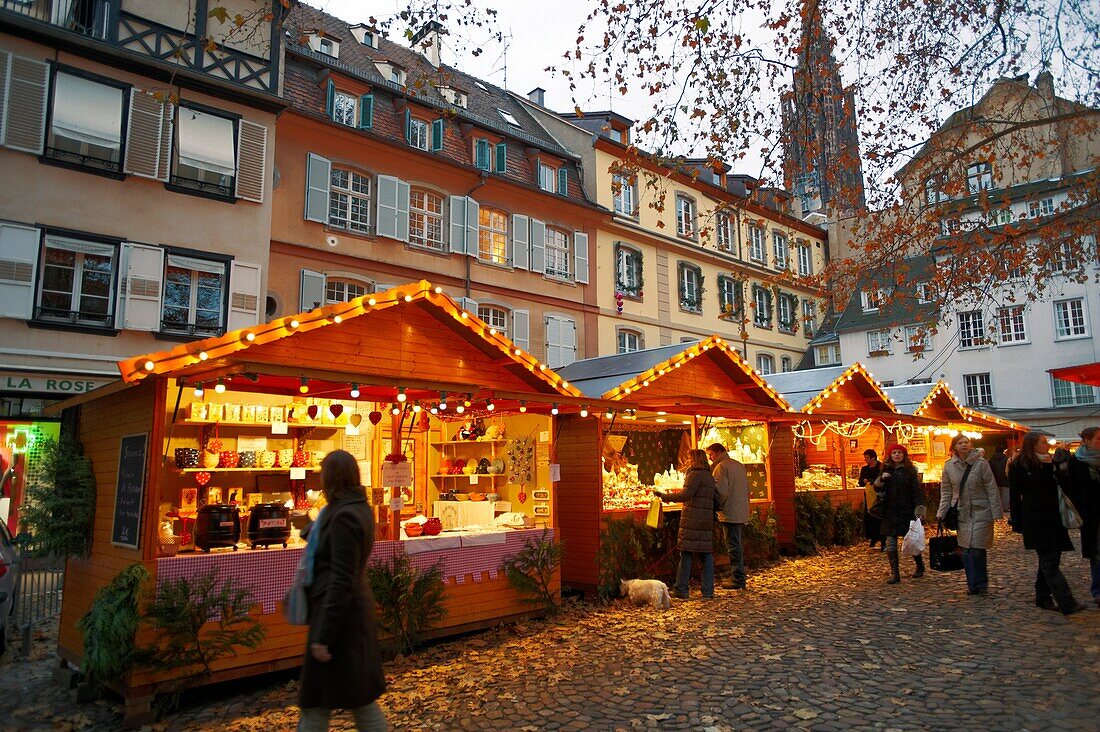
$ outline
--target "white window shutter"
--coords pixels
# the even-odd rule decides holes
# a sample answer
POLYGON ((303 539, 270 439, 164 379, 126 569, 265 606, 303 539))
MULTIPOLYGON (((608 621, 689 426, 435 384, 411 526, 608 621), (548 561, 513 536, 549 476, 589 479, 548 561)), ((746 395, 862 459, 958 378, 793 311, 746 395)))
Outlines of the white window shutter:
POLYGON ((306 312, 321 306, 325 304, 326 296, 326 275, 320 272, 303 269, 300 272, 300 293, 299 312, 306 312))
POLYGON ((478 314, 479 303, 471 298, 465 297, 461 297, 458 301, 458 306, 475 316, 479 315, 478 314))
POLYGON ((530 257, 529 242, 530 226, 529 217, 513 213, 511 230, 512 262, 514 267, 522 269, 528 269, 530 265, 530 257))
POLYGON ((562 354, 563 362, 558 366, 565 366, 574 362, 577 357, 577 342, 576 321, 571 319, 563 319, 561 328, 562 334, 562 354))
POLYGON ((575 282, 586 284, 589 282, 589 238, 587 234, 582 232, 575 232, 574 237, 575 271, 575 282))
POLYGON ((562 334, 561 321, 557 318, 553 316, 545 316, 545 323, 546 345, 546 362, 552 369, 561 366, 562 350, 562 334))
POLYGON ((538 219, 530 218, 530 259, 529 263, 531 272, 545 273, 545 244, 546 230, 545 223, 538 219))
POLYGON ((307 183, 304 219, 322 223, 327 223, 328 217, 331 171, 331 161, 322 157, 309 152, 307 166, 307 183))
POLYGON ((161 156, 165 131, 165 104, 152 94, 133 88, 130 97, 130 106, 123 171, 127 173, 162 181, 167 179, 167 169, 161 169, 161 156))
POLYGON ((395 177, 378 175, 377 180, 377 208, 376 231, 377 235, 396 239, 398 234, 397 227, 397 217, 399 180, 395 177))
POLYGON ((226 330, 231 331, 259 324, 261 296, 261 265, 234 260, 231 264, 229 309, 226 330))
POLYGON ((387 291, 397 286, 397 285, 389 283, 376 282, 374 288, 374 293, 382 293, 387 291))
POLYGON ((6 106, 9 78, 9 74, 11 63, 11 53, 0 50, 0 144, 3 144, 4 139, 5 121, 7 109, 6 106))
POLYGON ((479 255, 479 239, 480 207, 478 202, 468 196, 466 200, 467 204, 466 225, 467 230, 466 255, 476 257, 479 255))
POLYGON ((512 339, 516 347, 526 351, 530 351, 530 314, 529 310, 522 310, 516 309, 512 311, 512 339))
POLYGON ((33 315, 34 296, 40 241, 40 232, 38 228, 5 223, 0 223, 0 317, 6 317, 30 320, 33 315))
POLYGON ((123 328, 134 330, 151 331, 159 331, 161 327, 163 283, 164 273, 164 250, 159 247, 133 243, 124 243, 122 247, 123 255, 121 259, 125 266, 121 279, 122 295, 122 305, 119 320, 123 328))
POLYGON ((266 126, 241 119, 238 123, 237 158, 237 165, 235 183, 235 197, 259 203, 263 203, 266 175, 266 150, 268 131, 266 126))
POLYGON ((171 159, 173 148, 173 142, 174 122, 176 114, 176 106, 166 101, 162 106, 161 143, 158 155, 158 164, 159 180, 166 182, 169 180, 171 168, 171 159))
POLYGON ((466 254, 466 219, 467 211, 466 198, 461 196, 449 196, 450 214, 450 252, 455 253, 466 254))
POLYGON ((410 187, 408 183, 398 179, 397 184, 396 233, 396 238, 407 243, 409 242, 409 218, 410 196, 410 187))
POLYGON ((38 154, 43 153, 48 97, 49 65, 45 63, 11 54, 7 78, 4 109, 3 138, 0 143, 12 149, 38 154))

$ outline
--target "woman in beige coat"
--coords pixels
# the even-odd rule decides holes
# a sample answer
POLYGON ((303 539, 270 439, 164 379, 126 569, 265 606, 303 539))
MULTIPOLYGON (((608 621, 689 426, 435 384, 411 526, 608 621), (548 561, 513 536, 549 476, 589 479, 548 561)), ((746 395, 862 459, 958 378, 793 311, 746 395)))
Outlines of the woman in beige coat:
POLYGON ((1003 511, 1000 499, 1000 492, 988 462, 973 449, 966 435, 958 434, 951 441, 952 456, 944 465, 941 481, 941 494, 937 517, 941 523, 950 506, 957 505, 959 514, 958 543, 962 550, 969 595, 982 595, 987 593, 988 579, 986 550, 993 546, 993 522, 1001 517, 1003 511))

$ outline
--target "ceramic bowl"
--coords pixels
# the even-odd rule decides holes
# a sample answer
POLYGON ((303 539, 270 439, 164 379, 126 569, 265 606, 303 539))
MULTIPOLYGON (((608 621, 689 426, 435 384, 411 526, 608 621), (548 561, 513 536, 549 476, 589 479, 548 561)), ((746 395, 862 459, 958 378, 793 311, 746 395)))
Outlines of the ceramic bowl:
POLYGON ((239 453, 240 457, 239 465, 243 468, 253 468, 257 466, 257 455, 256 451, 244 451, 239 453))
POLYGON ((234 468, 238 467, 240 460, 240 454, 236 451, 222 451, 219 455, 219 462, 218 466, 224 468, 234 468))
POLYGON ((460 502, 470 500, 470 495, 463 493, 455 493, 455 499, 460 502))
POLYGON ((259 467, 268 468, 275 466, 278 456, 276 452, 271 450, 265 450, 260 452, 259 457, 259 467))
POLYGON ((486 494, 482 493, 469 493, 469 500, 475 502, 484 501, 486 498, 486 494))
POLYGON ((292 467, 307 467, 310 463, 310 455, 309 451, 298 450, 294 452, 291 464, 292 467))
POLYGON ((277 451, 278 459, 278 463, 279 467, 288 468, 292 466, 294 454, 294 449, 281 449, 277 451))
POLYGON ((424 528, 421 524, 413 522, 408 522, 403 525, 405 532, 408 537, 415 537, 419 536, 424 532, 424 528))
POLYGON ((501 496, 499 493, 488 493, 484 496, 486 500, 494 503, 500 500, 501 496))
POLYGON ((220 453, 208 451, 203 451, 202 464, 204 468, 215 468, 219 466, 220 462, 220 453))
POLYGON ((423 525, 423 534, 429 536, 435 536, 442 532, 442 524, 440 518, 429 518, 423 525))

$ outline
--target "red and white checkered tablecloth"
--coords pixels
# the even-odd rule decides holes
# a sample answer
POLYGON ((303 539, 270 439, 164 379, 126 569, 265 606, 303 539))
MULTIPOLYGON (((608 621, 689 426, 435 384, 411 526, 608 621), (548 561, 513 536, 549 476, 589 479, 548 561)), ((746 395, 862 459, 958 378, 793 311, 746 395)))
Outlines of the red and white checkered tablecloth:
MULTIPOLYGON (((180 578, 194 578, 215 570, 219 580, 232 578, 237 586, 250 590, 255 602, 262 605, 264 614, 275 613, 292 581, 303 547, 299 546, 285 549, 222 551, 200 554, 187 554, 157 559, 157 592, 167 583, 180 578)), ((418 569, 427 569, 439 562, 443 562, 443 578, 445 583, 466 584, 468 575, 476 582, 481 582, 484 573, 495 580, 503 561, 521 551, 528 540, 537 540, 544 531, 540 528, 507 532, 504 543, 481 546, 471 546, 423 552, 409 556, 410 564, 418 569)), ((369 562, 373 565, 388 563, 399 553, 404 554, 403 541, 382 541, 375 544, 369 562)), ((547 529, 549 538, 554 536, 554 529, 547 529)))

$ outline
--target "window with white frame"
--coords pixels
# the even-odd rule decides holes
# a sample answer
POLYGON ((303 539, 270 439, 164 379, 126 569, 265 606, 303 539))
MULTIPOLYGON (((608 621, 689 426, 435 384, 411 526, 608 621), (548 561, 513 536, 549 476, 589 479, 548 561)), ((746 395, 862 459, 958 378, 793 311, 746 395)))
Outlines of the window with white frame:
POLYGON ((803 299, 801 303, 803 322, 804 335, 808 338, 812 338, 817 332, 816 309, 816 303, 810 299, 803 299))
POLYGON ((1075 338, 1089 335, 1088 332, 1083 298, 1074 298, 1063 300, 1055 301, 1054 306, 1056 330, 1056 338, 1061 339, 1075 338))
POLYGON ((696 235, 696 205, 694 200, 682 194, 677 194, 675 199, 677 232, 678 236, 685 238, 694 239, 696 235))
POLYGON ((782 356, 780 360, 781 367, 781 372, 785 373, 789 372, 793 370, 793 363, 791 357, 787 356, 782 356))
POLYGON ((77 325, 108 326, 112 324, 115 295, 115 273, 118 249, 113 245, 59 236, 47 235, 42 249, 36 319, 77 325))
POLYGON ((166 259, 162 319, 162 331, 170 333, 207 336, 219 334, 223 327, 222 315, 226 284, 226 263, 187 256, 169 254, 166 259))
POLYGON ((735 323, 743 316, 743 296, 742 283, 737 279, 724 275, 719 275, 717 279, 717 285, 720 313, 735 317, 735 323))
POLYGON ((992 178, 992 166, 990 162, 981 162, 969 165, 967 169, 967 186, 969 194, 976 194, 982 191, 989 190, 993 187, 992 178))
POLYGON ((819 366, 838 365, 841 363, 840 343, 832 343, 815 346, 815 365, 819 366))
POLYGON ((1056 272, 1069 271, 1075 271, 1080 267, 1074 256, 1072 241, 1063 240, 1058 244, 1057 251, 1052 253, 1051 269, 1056 272))
POLYGON ((796 300, 793 295, 786 293, 779 293, 777 300, 777 324, 780 331, 787 333, 794 333, 797 329, 797 323, 795 314, 796 308, 796 300))
POLYGON ((236 168, 236 125, 232 119, 180 105, 177 116, 177 140, 175 162, 171 180, 175 184, 228 196, 233 194, 233 185, 236 168))
POLYGON ((722 251, 733 252, 733 247, 732 227, 729 215, 722 213, 718 213, 715 217, 715 235, 717 248, 722 251))
POLYGON ((370 207, 371 179, 367 176, 344 169, 333 167, 330 174, 329 209, 328 222, 331 226, 358 232, 368 233, 370 224, 370 207))
POLYGON ((990 227, 995 227, 1009 224, 1014 221, 1014 217, 1010 208, 991 209, 986 214, 986 225, 990 227))
POLYGON ((373 292, 373 287, 365 283, 342 279, 326 278, 325 283, 325 304, 332 304, 346 302, 373 292))
POLYGON ((631 217, 637 217, 637 198, 636 177, 616 174, 612 176, 614 209, 616 214, 631 217))
POLYGON ((925 282, 921 282, 916 285, 917 300, 918 304, 928 304, 932 302, 934 298, 929 283, 925 282))
POLYGON ((766 353, 758 353, 756 357, 756 367, 757 371, 764 375, 772 374, 775 370, 775 363, 773 355, 766 353))
POLYGON ((642 334, 636 330, 620 328, 617 334, 617 353, 622 354, 634 352, 638 351, 642 349, 642 334))
POLYGON ((403 86, 405 85, 407 76, 405 70, 395 66, 391 66, 390 71, 390 78, 389 80, 396 84, 403 86))
POLYGON ((1090 385, 1060 380, 1052 377, 1053 402, 1054 406, 1065 406, 1088 405, 1097 403, 1096 394, 1096 389, 1090 385))
POLYGON ((631 297, 641 297, 643 290, 643 280, 642 255, 638 250, 619 244, 616 247, 616 291, 631 297))
POLYGON ((492 328, 496 329, 500 333, 508 334, 509 330, 509 311, 502 307, 493 305, 479 304, 478 309, 478 317, 492 328))
POLYGON ((757 285, 753 285, 754 324, 759 327, 768 328, 772 327, 773 313, 773 307, 772 296, 770 292, 767 288, 757 285))
POLYGON ((773 232, 772 236, 773 242, 774 265, 776 269, 787 269, 789 264, 789 243, 786 235, 779 232, 773 232))
POLYGON ((335 57, 335 45, 329 38, 320 38, 317 43, 319 52, 326 55, 335 57))
POLYGON ((698 313, 702 311, 702 273, 699 267, 682 262, 679 265, 679 303, 681 309, 690 312, 698 313))
POLYGON ((342 92, 336 91, 333 97, 333 120, 337 123, 352 127, 356 127, 358 122, 356 113, 358 100, 352 95, 342 92))
POLYGON ((749 239, 749 255, 751 260, 765 265, 767 261, 766 240, 766 231, 761 227, 753 225, 749 225, 748 229, 749 239))
POLYGON ((949 198, 944 191, 946 183, 946 176, 940 172, 925 179, 924 183, 925 201, 927 205, 933 205, 949 198))
POLYGON ((505 266, 509 264, 508 247, 508 217, 506 213, 500 210, 482 206, 479 212, 479 260, 505 266))
POLYGON ((869 355, 879 355, 892 353, 893 343, 892 344, 891 331, 888 329, 880 329, 867 332, 867 343, 869 355))
POLYGON ((539 167, 538 184, 540 189, 550 192, 556 192, 557 174, 557 170, 553 167, 544 163, 540 162, 539 167))
POLYGON ((571 261, 572 257, 569 234, 562 230, 546 226, 545 253, 545 274, 549 276, 564 279, 570 279, 572 275, 571 261))
POLYGON ((876 288, 867 289, 861 290, 861 304, 863 312, 870 312, 879 310, 885 297, 884 291, 876 288))
POLYGON ((411 189, 410 194, 409 219, 409 231, 410 243, 441 252, 444 248, 444 240, 443 197, 434 193, 420 189, 411 189))
POLYGON ((929 346, 929 339, 930 335, 927 326, 917 325, 905 326, 904 332, 906 352, 911 353, 919 353, 927 350, 929 346))
POLYGON ((997 312, 998 324, 998 337, 1001 345, 1027 342, 1028 338, 1025 315, 1025 305, 1015 305, 1014 306, 1000 307, 997 312))
POLYGON ((430 126, 427 121, 415 118, 410 118, 409 123, 409 144, 416 148, 427 151, 430 146, 430 126))
MULTIPOLYGON (((115 171, 121 170, 123 132, 122 128, 126 91, 121 87, 98 82, 82 76, 59 71, 54 76, 46 155, 86 166, 115 171)), ((8 124, 14 124, 14 117, 8 124)))
POLYGON ((967 406, 991 406, 993 403, 991 383, 991 376, 989 372, 985 373, 964 374, 964 393, 967 406))
POLYGON ((811 276, 813 273, 813 251, 812 244, 808 243, 803 243, 798 246, 798 271, 800 276, 811 276))
POLYGON ((980 310, 960 311, 958 315, 959 341, 959 348, 973 348, 985 345, 984 313, 980 310))
POLYGON ((1037 201, 1032 201, 1028 203, 1028 213, 1029 217, 1034 218, 1049 216, 1053 214, 1055 210, 1054 198, 1045 198, 1037 201))
POLYGON ((574 362, 577 357, 577 342, 576 321, 562 316, 548 315, 544 317, 546 332, 546 363, 551 368, 560 368, 574 362))

